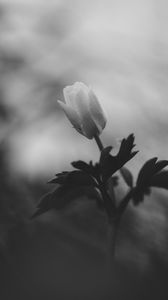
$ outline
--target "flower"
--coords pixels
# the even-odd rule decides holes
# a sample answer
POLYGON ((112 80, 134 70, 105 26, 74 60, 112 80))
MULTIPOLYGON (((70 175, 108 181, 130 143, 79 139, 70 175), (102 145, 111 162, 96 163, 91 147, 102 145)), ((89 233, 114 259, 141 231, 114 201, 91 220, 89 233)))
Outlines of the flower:
POLYGON ((91 88, 87 87, 84 83, 80 82, 76 82, 71 86, 66 86, 63 90, 64 97, 65 99, 65 103, 58 100, 58 102, 69 120, 77 131, 81 134, 85 136, 89 139, 91 139, 98 135, 100 135, 106 124, 106 119, 105 115, 97 98, 91 88))

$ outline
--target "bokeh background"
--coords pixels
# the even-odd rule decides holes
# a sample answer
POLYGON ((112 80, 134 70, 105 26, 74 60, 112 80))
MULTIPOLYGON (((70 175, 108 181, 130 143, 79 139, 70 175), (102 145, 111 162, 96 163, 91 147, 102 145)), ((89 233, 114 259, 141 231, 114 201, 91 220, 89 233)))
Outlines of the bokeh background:
MULTIPOLYGON (((146 160, 154 156, 164 159, 168 158, 168 141, 167 137, 168 117, 167 97, 168 93, 167 79, 168 75, 168 5, 166 0, 90 0, 49 0, 0 0, 0 160, 1 164, 0 175, 1 180, 0 203, 1 208, 0 245, 2 261, 3 296, 10 300, 13 295, 21 295, 19 299, 41 299, 45 295, 55 295, 55 281, 61 268, 67 267, 66 271, 74 268, 68 262, 58 267, 58 258, 64 249, 62 260, 71 252, 78 253, 78 259, 91 262, 96 255, 90 250, 86 251, 93 239, 101 244, 104 234, 92 217, 96 207, 75 207, 73 218, 83 229, 79 226, 71 228, 70 212, 47 214, 36 221, 28 221, 43 193, 49 190, 46 181, 59 171, 71 169, 70 162, 79 159, 97 161, 99 153, 95 143, 78 134, 72 127, 57 104, 57 99, 63 100, 62 88, 77 81, 82 81, 93 88, 107 114, 108 122, 102 136, 103 143, 117 148, 121 139, 131 133, 135 133, 137 148, 141 152, 127 165, 136 176, 139 168, 146 160), (90 234, 93 238, 88 241, 88 231, 93 228, 90 234), (80 249, 76 244, 80 239, 81 244, 80 249), (59 249, 55 260, 55 249, 59 249), (73 244, 70 236, 76 240, 73 244), (83 258, 83 252, 88 254, 83 258), (12 291, 10 296, 8 289, 12 291)), ((167 253, 168 248, 167 231, 167 194, 163 191, 154 191, 151 197, 137 209, 131 208, 122 225, 121 240, 118 247, 118 260, 121 265, 114 291, 122 300, 124 294, 134 298, 137 290, 143 292, 139 297, 144 299, 160 295, 159 299, 166 299, 167 253), (120 282, 126 290, 122 293, 118 286, 120 282), (134 279, 135 295, 133 295, 131 281, 134 279), (151 288, 150 282, 156 287, 153 292, 151 288)), ((97 215, 96 221, 104 217, 97 215)), ((66 284, 62 284, 62 290, 67 284, 68 278, 66 284)), ((97 257, 95 264, 101 259, 97 257)))

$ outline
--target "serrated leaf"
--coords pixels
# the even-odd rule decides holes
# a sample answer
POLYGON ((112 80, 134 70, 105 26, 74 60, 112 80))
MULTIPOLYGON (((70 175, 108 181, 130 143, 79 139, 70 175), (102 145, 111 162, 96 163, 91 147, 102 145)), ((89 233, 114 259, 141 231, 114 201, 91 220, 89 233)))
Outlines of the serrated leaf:
POLYGON ((154 186, 159 187, 168 188, 167 179, 167 171, 160 172, 162 169, 168 165, 168 161, 167 160, 163 160, 157 161, 157 156, 153 158, 148 160, 142 167, 139 173, 136 184, 136 188, 137 192, 135 196, 134 203, 134 204, 138 204, 139 202, 143 201, 144 195, 150 194, 150 187, 154 186))
POLYGON ((137 151, 133 151, 132 153, 132 149, 135 147, 134 140, 134 136, 135 135, 131 134, 126 138, 128 139, 124 139, 121 141, 121 145, 118 153, 115 157, 108 153, 111 151, 111 148, 109 147, 106 148, 102 151, 100 159, 100 164, 102 172, 102 176, 104 181, 108 180, 113 174, 121 168, 131 159, 139 152, 137 151))
POLYGON ((154 187, 165 188, 163 189, 168 189, 168 171, 163 171, 159 173, 154 176, 151 181, 150 185, 154 187))
POLYGON ((144 187, 150 185, 150 183, 153 177, 154 176, 159 172, 165 167, 168 165, 168 161, 167 160, 163 160, 157 161, 157 157, 154 157, 146 162, 141 169, 138 176, 136 185, 143 188, 144 187))
POLYGON ((77 169, 81 170, 90 175, 92 175, 90 176, 95 178, 93 179, 99 180, 100 174, 100 167, 98 163, 97 163, 94 165, 91 160, 88 165, 86 162, 82 161, 78 160, 80 161, 76 161, 72 162, 72 166, 77 169))
POLYGON ((135 156, 138 151, 136 151, 132 152, 132 150, 135 146, 134 141, 135 137, 134 139, 134 134, 130 134, 127 138, 126 140, 125 138, 121 141, 121 145, 118 153, 118 158, 121 162, 121 164, 124 164, 134 156, 135 156))
POLYGON ((85 172, 81 171, 75 171, 77 170, 69 172, 64 172, 64 175, 56 174, 57 177, 49 181, 49 183, 54 183, 64 185, 72 185, 79 186, 77 185, 91 186, 95 186, 97 185, 95 179, 91 176, 85 172))
POLYGON ((132 188, 133 186, 133 176, 129 169, 125 167, 122 167, 120 170, 120 172, 124 180, 128 186, 132 188))

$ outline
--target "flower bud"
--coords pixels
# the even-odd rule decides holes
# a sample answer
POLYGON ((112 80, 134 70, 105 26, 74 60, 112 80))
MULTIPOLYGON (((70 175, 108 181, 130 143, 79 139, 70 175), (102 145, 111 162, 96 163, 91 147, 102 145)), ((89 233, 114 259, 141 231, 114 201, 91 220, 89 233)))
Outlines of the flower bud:
POLYGON ((105 115, 97 98, 93 91, 84 84, 80 82, 77 82, 71 86, 68 86, 63 89, 64 99, 65 97, 65 103, 58 100, 59 103, 67 117, 77 131, 89 139, 93 139, 96 135, 100 135, 106 124, 106 119, 105 115))

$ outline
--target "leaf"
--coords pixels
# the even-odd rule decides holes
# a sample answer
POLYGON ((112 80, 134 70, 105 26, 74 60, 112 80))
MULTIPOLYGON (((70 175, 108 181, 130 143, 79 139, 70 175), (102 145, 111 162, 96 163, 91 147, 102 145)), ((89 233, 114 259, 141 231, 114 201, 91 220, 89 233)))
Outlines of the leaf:
POLYGON ((146 186, 150 185, 150 181, 152 180, 153 176, 157 174, 159 172, 165 167, 168 165, 168 161, 166 160, 162 160, 157 162, 158 157, 154 157, 146 162, 141 169, 138 176, 136 185, 142 188, 146 186))
POLYGON ((131 188, 133 187, 133 178, 132 173, 129 171, 130 170, 125 167, 122 167, 120 170, 120 172, 127 185, 131 188))
POLYGON ((155 164, 157 160, 157 157, 155 157, 151 159, 146 162, 142 167, 140 171, 138 176, 136 185, 138 186, 142 186, 145 185, 146 182, 151 176, 154 171, 155 164))
POLYGON ((134 204, 138 204, 143 201, 145 195, 149 195, 150 193, 150 187, 154 186, 156 187, 160 187, 168 189, 168 181, 167 183, 168 178, 167 171, 160 172, 162 169, 168 165, 168 161, 167 160, 163 160, 157 161, 158 157, 154 157, 146 162, 141 169, 138 176, 136 184, 136 192, 135 196, 133 200, 134 204))
POLYGON ((165 188, 163 189, 168 189, 168 171, 163 171, 159 173, 154 176, 151 181, 150 185, 154 187, 165 188))
POLYGON ((133 151, 132 153, 132 150, 135 146, 134 141, 135 137, 134 139, 134 134, 130 134, 127 138, 128 139, 124 139, 121 141, 121 145, 119 151, 117 155, 120 166, 120 168, 127 162, 135 156, 138 152, 139 151, 133 151))
POLYGON ((90 199, 96 200, 99 204, 100 200, 100 196, 98 192, 95 188, 91 187, 80 186, 76 187, 72 186, 68 186, 62 185, 55 190, 49 193, 48 193, 41 198, 39 204, 37 205, 37 209, 33 215, 32 214, 32 219, 52 209, 61 210, 59 209, 64 209, 69 205, 75 200, 79 198, 81 198, 85 196, 90 199))
POLYGON ((55 183, 65 185, 72 185, 79 186, 77 185, 92 186, 96 186, 97 184, 94 178, 88 174, 82 171, 75 171, 77 170, 71 172, 67 172, 56 174, 56 178, 53 179, 48 182, 51 183, 55 183))
POLYGON ((168 165, 168 160, 161 160, 156 163, 155 172, 156 173, 160 172, 160 171, 168 165))
POLYGON ((74 168, 84 171, 88 173, 90 173, 90 171, 92 167, 92 166, 83 161, 79 160, 80 161, 75 161, 71 163, 74 168))
POLYGON ((53 192, 50 192, 46 194, 41 198, 39 203, 35 212, 31 217, 31 219, 32 219, 44 213, 49 210, 52 206, 53 194, 53 192))
POLYGON ((94 166, 91 160, 88 165, 86 162, 79 160, 80 161, 75 161, 71 163, 74 168, 81 170, 95 178, 95 179, 99 181, 100 175, 100 167, 98 163, 97 162, 94 166))
POLYGON ((66 185, 71 185, 71 184, 76 186, 76 185, 93 186, 97 186, 97 185, 93 177, 92 177, 88 174, 82 171, 73 171, 69 173, 65 182, 66 185))
POLYGON ((109 154, 112 149, 110 146, 106 148, 102 151, 100 159, 100 163, 103 181, 107 181, 114 173, 120 169, 131 159, 139 152, 137 151, 133 151, 132 153, 132 149, 135 147, 134 140, 134 135, 132 134, 130 134, 127 139, 123 139, 121 142, 121 145, 118 154, 115 156, 113 156, 109 154))
POLYGON ((55 175, 56 177, 48 181, 49 184, 64 184, 68 175, 70 172, 65 172, 65 171, 61 173, 58 173, 55 175))
POLYGON ((67 175, 69 172, 68 171, 65 171, 55 174, 55 176, 60 177, 67 175))

